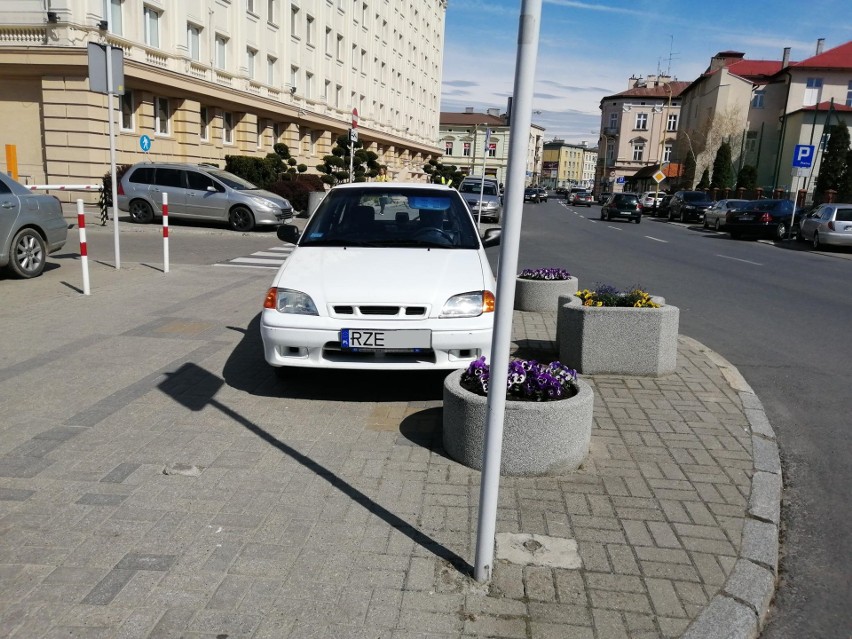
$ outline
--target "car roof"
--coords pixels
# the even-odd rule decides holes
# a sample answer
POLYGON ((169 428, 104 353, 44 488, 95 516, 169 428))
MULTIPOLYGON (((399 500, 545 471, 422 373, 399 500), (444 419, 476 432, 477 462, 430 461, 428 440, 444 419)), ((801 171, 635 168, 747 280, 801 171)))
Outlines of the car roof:
POLYGON ((130 168, 135 169, 141 167, 164 168, 171 168, 186 169, 188 168, 202 170, 224 170, 216 166, 208 164, 189 163, 169 162, 140 162, 130 168))
POLYGON ((456 191, 451 186, 431 183, 413 182, 355 182, 353 183, 340 184, 333 187, 332 190, 367 189, 383 190, 394 189, 426 189, 438 191, 456 191))

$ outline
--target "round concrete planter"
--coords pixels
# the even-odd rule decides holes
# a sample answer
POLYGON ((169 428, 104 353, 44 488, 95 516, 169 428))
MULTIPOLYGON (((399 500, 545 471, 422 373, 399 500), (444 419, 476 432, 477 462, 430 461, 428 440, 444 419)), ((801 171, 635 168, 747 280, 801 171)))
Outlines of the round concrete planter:
MULTIPOLYGON (((578 297, 560 297, 557 318, 557 341, 560 361, 585 374, 615 374, 645 376, 660 376, 674 373, 677 363, 677 341, 679 326, 679 308, 667 304, 659 308, 606 307, 585 307, 578 297)), ((655 302, 664 304, 664 298, 654 297, 655 302)))
POLYGON ((554 312, 558 309, 559 297, 565 295, 572 295, 578 291, 578 280, 575 276, 565 280, 536 280, 516 277, 514 309, 521 311, 554 312))
MULTIPOLYGON (((531 475, 560 474, 576 470, 588 455, 592 427, 594 395, 590 385, 579 379, 579 393, 572 398, 542 402, 506 401, 501 466, 501 475, 531 475)), ((487 398, 468 391, 461 386, 460 379, 463 371, 459 370, 448 375, 444 382, 443 399, 443 446, 452 458, 473 469, 481 470, 486 416, 487 398)))

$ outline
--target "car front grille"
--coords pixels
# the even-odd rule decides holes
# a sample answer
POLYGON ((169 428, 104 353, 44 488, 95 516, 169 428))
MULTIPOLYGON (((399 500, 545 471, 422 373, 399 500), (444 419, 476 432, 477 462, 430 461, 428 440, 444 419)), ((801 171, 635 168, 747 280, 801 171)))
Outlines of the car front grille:
POLYGON ((412 317, 419 318, 426 317, 428 309, 424 306, 369 305, 333 305, 332 308, 335 315, 342 316, 396 317, 412 317))

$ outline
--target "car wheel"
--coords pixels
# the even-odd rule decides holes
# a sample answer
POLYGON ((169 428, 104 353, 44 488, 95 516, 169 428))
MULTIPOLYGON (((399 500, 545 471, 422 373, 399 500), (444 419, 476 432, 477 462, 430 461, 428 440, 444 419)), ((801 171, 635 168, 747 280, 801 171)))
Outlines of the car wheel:
POLYGON ((774 240, 782 240, 786 238, 787 234, 787 227, 784 223, 780 223, 775 227, 774 234, 774 240))
POLYGON ((817 250, 822 249, 817 230, 816 232, 815 230, 812 241, 812 245, 814 250, 817 250))
POLYGON ((229 224, 232 230, 243 232, 251 231, 254 227, 255 223, 253 214, 249 209, 243 206, 237 206, 232 209, 229 214, 229 224))
POLYGON ((669 211, 668 215, 668 219, 670 222, 674 221, 674 215, 673 211, 669 211))
POLYGON ((741 235, 740 231, 736 231, 732 230, 730 233, 731 239, 735 240, 740 239, 741 235))
POLYGON ((636 224, 640 224, 641 220, 641 217, 635 217, 634 220, 636 224))
POLYGON ((147 224, 152 222, 154 218, 154 213, 152 208, 149 203, 143 200, 133 200, 129 206, 129 214, 132 221, 141 224, 147 224))
POLYGON ((707 219, 705 215, 705 217, 703 223, 703 229, 709 229, 709 224, 707 219))
POLYGON ((716 230, 717 232, 721 230, 721 223, 719 218, 718 217, 715 221, 714 228, 715 232, 716 230))
POLYGON ((12 240, 9 266, 13 273, 19 277, 27 279, 39 276, 43 271, 45 266, 46 252, 44 241, 38 232, 30 228, 26 228, 19 231, 12 240))

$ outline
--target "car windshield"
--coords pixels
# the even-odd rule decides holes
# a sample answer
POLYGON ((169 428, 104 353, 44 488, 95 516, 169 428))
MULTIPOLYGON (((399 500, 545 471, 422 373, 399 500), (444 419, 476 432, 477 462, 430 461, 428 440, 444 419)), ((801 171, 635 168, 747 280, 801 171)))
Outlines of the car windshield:
POLYGON ((700 192, 684 192, 683 197, 684 201, 692 203, 699 202, 704 202, 709 201, 709 197, 706 193, 700 192))
POLYGON ((484 195, 494 196, 498 196, 496 185, 486 182, 484 186, 480 183, 465 183, 463 182, 460 187, 460 192, 465 193, 474 193, 478 195, 481 189, 484 195))
POLYGON ((627 204, 636 203, 638 200, 636 195, 630 195, 620 194, 615 197, 615 202, 621 204, 627 204))
POLYGON ((300 247, 320 246, 401 247, 422 247, 456 249, 478 249, 480 244, 477 232, 468 208, 457 192, 411 187, 395 187, 389 182, 387 189, 365 188, 350 188, 331 190, 308 223, 299 243, 300 247))
POLYGON ((244 179, 229 172, 222 170, 213 170, 207 169, 206 172, 219 180, 229 187, 235 190, 256 190, 260 188, 244 179))

